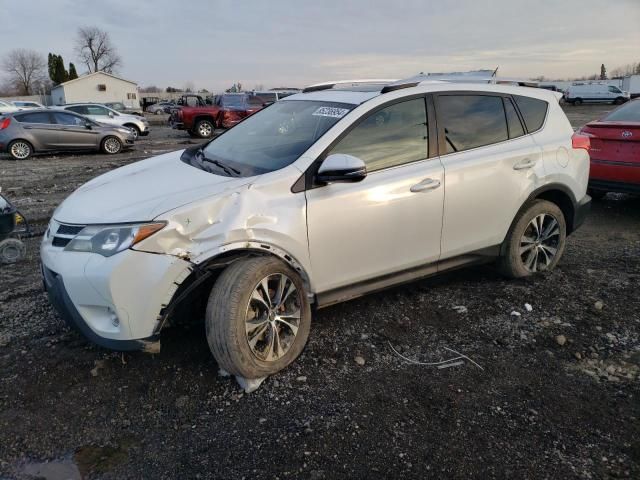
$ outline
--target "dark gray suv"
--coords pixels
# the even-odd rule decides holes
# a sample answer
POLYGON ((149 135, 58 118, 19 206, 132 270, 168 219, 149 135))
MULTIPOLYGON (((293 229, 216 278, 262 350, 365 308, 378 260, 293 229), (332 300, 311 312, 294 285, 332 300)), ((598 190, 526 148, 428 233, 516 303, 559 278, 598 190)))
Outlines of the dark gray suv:
POLYGON ((6 152, 13 158, 19 160, 25 159, 37 152, 94 150, 109 154, 116 154, 127 148, 131 148, 134 143, 134 134, 129 128, 103 125, 78 114, 63 110, 49 109, 38 109, 34 110, 6 113, 0 116, 0 152, 6 152))

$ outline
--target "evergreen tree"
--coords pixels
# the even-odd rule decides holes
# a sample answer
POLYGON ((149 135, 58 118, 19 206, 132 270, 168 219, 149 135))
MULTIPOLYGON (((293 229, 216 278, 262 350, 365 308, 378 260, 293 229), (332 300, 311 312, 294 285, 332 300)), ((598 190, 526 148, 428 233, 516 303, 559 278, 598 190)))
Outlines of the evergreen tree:
POLYGON ((70 80, 77 79, 78 77, 75 66, 73 63, 70 63, 69 65, 68 80, 70 80))
POLYGON ((604 64, 602 64, 601 67, 600 80, 606 80, 607 78, 607 73, 606 68, 604 64))
POLYGON ((69 75, 65 68, 63 58, 59 55, 49 53, 48 58, 48 69, 49 77, 55 85, 63 83, 69 79, 69 75))
POLYGON ((49 78, 53 81, 54 81, 55 75, 56 57, 54 54, 50 53, 48 55, 48 72, 49 78))

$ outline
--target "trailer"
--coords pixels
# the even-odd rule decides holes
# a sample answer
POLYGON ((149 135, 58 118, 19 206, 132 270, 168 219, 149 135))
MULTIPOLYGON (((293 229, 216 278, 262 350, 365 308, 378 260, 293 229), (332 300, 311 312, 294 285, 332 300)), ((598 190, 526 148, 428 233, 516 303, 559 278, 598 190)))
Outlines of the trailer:
POLYGON ((631 98, 635 98, 640 97, 640 74, 635 74, 637 75, 632 75, 624 77, 623 80, 622 90, 624 91, 629 92, 631 98))

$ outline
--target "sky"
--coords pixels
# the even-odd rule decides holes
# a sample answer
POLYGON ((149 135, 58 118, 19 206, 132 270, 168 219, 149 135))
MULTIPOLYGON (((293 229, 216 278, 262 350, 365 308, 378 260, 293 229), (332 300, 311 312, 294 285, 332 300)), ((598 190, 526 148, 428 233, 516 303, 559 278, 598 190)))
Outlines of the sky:
POLYGON ((184 87, 189 85, 218 92, 240 81, 245 88, 307 85, 328 80, 363 78, 405 78, 420 72, 444 72, 499 68, 499 75, 518 77, 572 78, 599 73, 601 62, 610 70, 640 60, 640 0, 263 0, 0 0, 0 59, 13 48, 34 49, 45 56, 50 52, 62 55, 66 63, 74 61, 80 74, 87 70, 78 64, 73 52, 74 37, 79 26, 97 26, 108 32, 124 63, 116 73, 143 86, 184 87))

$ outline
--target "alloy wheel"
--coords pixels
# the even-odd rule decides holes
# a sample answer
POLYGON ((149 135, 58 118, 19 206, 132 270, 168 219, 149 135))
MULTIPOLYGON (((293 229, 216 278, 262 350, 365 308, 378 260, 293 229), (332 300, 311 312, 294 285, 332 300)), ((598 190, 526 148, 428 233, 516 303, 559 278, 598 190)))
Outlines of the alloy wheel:
POLYGON ((547 270, 553 261, 557 253, 560 239, 560 226, 556 218, 549 214, 542 213, 536 216, 530 221, 525 230, 520 242, 520 257, 525 268, 531 272, 535 272, 547 270))
POLYGON ((31 152, 31 146, 25 142, 18 141, 11 144, 11 153, 14 158, 22 160, 28 158, 31 152))
POLYGON ((115 154, 119 152, 121 148, 121 144, 120 143, 117 139, 112 137, 105 140, 104 147, 106 151, 110 154, 115 154))
POLYGON ((203 137, 207 137, 211 135, 212 131, 212 126, 208 123, 201 123, 198 127, 198 133, 203 137))
POLYGON ((245 319, 245 329, 246 339, 252 352, 257 359, 267 362, 274 362, 283 357, 291 348, 297 335, 301 319, 301 304, 300 293, 291 279, 286 275, 278 273, 269 275, 261 280, 253 290, 247 308, 245 319))

